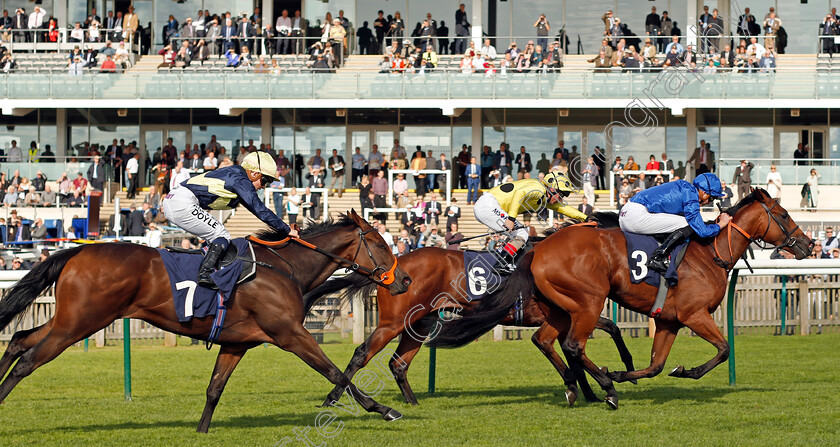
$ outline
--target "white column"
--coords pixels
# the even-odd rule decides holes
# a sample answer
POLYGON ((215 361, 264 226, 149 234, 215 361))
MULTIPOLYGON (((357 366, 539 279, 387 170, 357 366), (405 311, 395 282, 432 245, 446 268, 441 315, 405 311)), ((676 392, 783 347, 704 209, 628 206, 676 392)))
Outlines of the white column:
POLYGON ((56 141, 55 154, 58 156, 62 156, 66 155, 66 150, 68 145, 67 136, 67 109, 56 109, 56 141))
POLYGON ((686 21, 682 28, 684 33, 687 37, 685 44, 689 44, 694 45, 696 49, 698 42, 697 37, 699 33, 698 17, 700 6, 700 2, 697 0, 687 0, 687 14, 686 21))
MULTIPOLYGON (((471 110, 472 130, 472 142, 473 154, 477 156, 482 152, 483 144, 482 112, 482 108, 475 108, 471 110)), ((460 152, 460 147, 455 148, 460 152)))
POLYGON ((359 297, 353 297, 353 344, 361 344, 365 338, 365 329, 364 325, 365 315, 365 311, 364 300, 359 297))
MULTIPOLYGON (((272 135, 272 127, 273 123, 272 118, 272 109, 262 108, 261 111, 261 143, 265 144, 268 143, 272 143, 271 139, 272 135)), ((272 148, 276 150, 273 146, 272 144, 272 148)))
MULTIPOLYGON (((684 109, 686 120, 686 146, 686 161, 690 158, 697 144, 697 110, 692 108, 684 109)), ((693 178, 694 173, 692 168, 686 163, 685 179, 693 178)))
POLYGON ((483 20, 483 0, 472 0, 471 11, 471 17, 470 21, 471 27, 471 36, 477 50, 482 44, 483 20))
POLYGON ((261 1, 262 24, 260 25, 264 28, 267 23, 273 25, 274 23, 273 0, 261 1))

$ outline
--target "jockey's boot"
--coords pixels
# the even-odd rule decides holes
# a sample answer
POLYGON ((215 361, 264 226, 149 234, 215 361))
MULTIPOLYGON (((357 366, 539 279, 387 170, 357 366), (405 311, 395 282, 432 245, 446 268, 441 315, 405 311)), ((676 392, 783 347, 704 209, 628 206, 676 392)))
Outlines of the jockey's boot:
POLYGON ((214 289, 218 288, 211 278, 211 275, 214 271, 222 254, 226 251, 226 247, 221 243, 214 241, 208 248, 208 250, 199 268, 198 275, 198 284, 203 287, 214 289))
POLYGON ((673 249, 687 238, 690 237, 693 232, 689 226, 680 229, 669 235, 665 240, 651 255, 646 265, 651 269, 663 276, 670 265, 670 254, 673 249))
POLYGON ((515 261, 518 253, 525 244, 526 242, 520 238, 515 236, 512 237, 502 244, 498 251, 500 263, 497 265, 496 270, 503 275, 508 275, 512 274, 516 267, 515 261))

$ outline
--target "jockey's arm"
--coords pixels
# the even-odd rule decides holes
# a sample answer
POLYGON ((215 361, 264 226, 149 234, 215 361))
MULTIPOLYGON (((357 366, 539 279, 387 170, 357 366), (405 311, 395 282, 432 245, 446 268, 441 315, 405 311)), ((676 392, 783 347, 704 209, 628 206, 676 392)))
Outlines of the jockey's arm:
POLYGON ((700 213, 700 205, 696 196, 683 201, 684 216, 692 229, 699 237, 706 238, 714 236, 718 234, 720 230, 720 226, 716 223, 708 224, 708 225, 704 222, 700 213))
POLYGON ((238 175, 232 186, 241 199, 242 205, 270 227, 287 234, 291 232, 291 228, 284 222, 273 212, 267 208, 257 194, 251 182, 246 175, 242 175, 240 179, 238 175))
POLYGON ((587 216, 573 207, 558 201, 558 203, 550 204, 546 208, 553 210, 562 214, 572 219, 579 221, 585 221, 587 218, 587 216))

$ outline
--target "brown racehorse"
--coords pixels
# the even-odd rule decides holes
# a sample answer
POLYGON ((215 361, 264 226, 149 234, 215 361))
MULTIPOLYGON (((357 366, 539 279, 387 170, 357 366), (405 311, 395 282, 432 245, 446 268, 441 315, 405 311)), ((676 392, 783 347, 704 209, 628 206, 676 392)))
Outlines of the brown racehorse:
POLYGON ((586 340, 595 327, 607 297, 636 312, 648 314, 654 303, 657 288, 646 284, 631 284, 624 234, 621 230, 579 226, 560 231, 549 237, 526 255, 519 267, 500 291, 484 299, 476 312, 444 324, 444 328, 432 344, 453 345, 466 342, 489 329, 507 314, 519 293, 536 291, 538 301, 548 305, 551 313, 561 308, 571 316, 571 329, 562 344, 576 375, 574 359, 580 360, 607 393, 606 402, 615 409, 619 402, 613 383, 654 376, 661 372, 678 331, 684 325, 718 348, 717 355, 703 365, 687 370, 680 365, 671 372, 672 376, 698 379, 717 365, 728 359, 729 347, 712 316, 724 297, 729 271, 753 241, 763 241, 793 253, 799 260, 810 254, 812 242, 801 230, 782 207, 763 190, 756 189, 735 206, 725 211, 732 216, 731 223, 712 239, 691 241, 678 271, 679 283, 670 289, 662 312, 657 319, 650 366, 644 370, 612 373, 597 368, 585 355, 586 340))
MULTIPOLYGON (((302 241, 261 245, 254 243, 254 251, 260 267, 255 278, 238 286, 235 296, 230 300, 224 327, 217 341, 221 347, 207 392, 206 404, 198 426, 198 432, 207 432, 213 412, 229 377, 247 350, 263 343, 271 343, 295 354, 335 385, 347 390, 366 411, 379 413, 387 420, 399 419, 399 412, 376 402, 359 391, 327 357, 304 326, 303 294, 324 282, 335 270, 349 265, 363 272, 395 294, 406 292, 410 281, 408 275, 396 266, 396 259, 381 236, 352 210, 336 222, 330 221, 311 225, 300 233, 302 241)), ((52 360, 72 344, 100 330, 119 317, 141 319, 167 331, 195 338, 208 338, 214 317, 196 318, 181 324, 176 316, 168 275, 157 250, 136 244, 112 243, 83 246, 59 252, 37 266, 13 287, 0 303, 0 328, 5 328, 15 317, 26 309, 45 288, 55 282, 55 316, 42 326, 15 333, 0 362, 0 377, 4 376, 16 359, 20 359, 0 386, 0 401, 6 398, 18 382, 42 365, 52 360)), ((280 241, 283 236, 269 231, 262 231, 258 236, 267 241, 280 241)))
MULTIPOLYGON (((345 289, 344 297, 356 296, 366 299, 376 291, 379 319, 376 329, 356 350, 344 373, 350 379, 363 368, 389 343, 397 337, 401 336, 396 352, 389 364, 399 388, 407 402, 415 406, 418 402, 407 380, 407 372, 411 362, 430 332, 434 338, 434 326, 440 324, 435 321, 440 311, 451 311, 476 305, 469 301, 466 291, 468 286, 465 276, 464 252, 434 248, 422 248, 399 258, 401 268, 414 279, 412 285, 406 293, 395 297, 387 288, 378 286, 365 277, 355 274, 328 281, 305 296, 305 307, 309 307, 323 295, 345 289)), ((567 367, 554 349, 554 343, 561 334, 565 337, 569 317, 558 322, 560 332, 553 326, 546 323, 546 315, 536 301, 524 296, 521 311, 521 321, 517 322, 514 308, 500 324, 541 328, 532 335, 533 342, 555 367, 564 379, 573 377, 565 373, 567 367)), ((629 370, 633 369, 632 357, 625 345, 618 327, 609 319, 600 319, 597 326, 612 335, 623 361, 629 370)), ((585 397, 590 401, 598 401, 585 378, 580 376, 579 381, 585 397)), ((574 380, 567 382, 566 396, 570 405, 577 399, 577 388, 574 380)), ((337 386, 326 399, 325 405, 339 398, 343 390, 337 386)))

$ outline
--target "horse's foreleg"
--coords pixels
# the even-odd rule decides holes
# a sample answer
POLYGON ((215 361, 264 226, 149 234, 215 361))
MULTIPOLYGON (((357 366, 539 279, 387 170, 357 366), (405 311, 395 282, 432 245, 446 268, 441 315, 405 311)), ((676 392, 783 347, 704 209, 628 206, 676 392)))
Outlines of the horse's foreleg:
MULTIPOLYGON (((407 372, 411 362, 422 346, 422 342, 417 340, 417 338, 405 333, 403 333, 395 354, 392 357, 389 363, 389 367, 406 402, 412 405, 418 405, 418 402, 407 379, 407 372)), ((416 334, 424 336, 429 332, 427 327, 420 328, 418 325, 414 325, 413 329, 416 334)))
POLYGON ((222 346, 218 355, 216 362, 206 394, 206 404, 197 428, 198 433, 207 433, 209 429, 212 416, 222 393, 231 374, 247 350, 254 346, 244 347, 240 345, 233 346, 222 346))
POLYGON ((622 382, 653 377, 659 374, 663 369, 669 353, 679 329, 679 325, 660 320, 656 320, 656 329, 651 354, 651 362, 649 367, 638 371, 630 370, 622 372, 609 372, 608 374, 615 382, 622 382))
POLYGON ((0 361, 0 380, 4 377, 14 362, 22 355, 43 339, 49 331, 52 325, 52 319, 50 322, 35 328, 19 331, 14 334, 9 344, 0 361))
POLYGON ((403 416, 397 411, 378 403, 360 391, 337 367, 325 354, 309 332, 301 324, 283 327, 282 333, 274 334, 275 342, 279 347, 296 355, 311 367, 320 373, 332 383, 344 390, 368 412, 379 412, 385 420, 396 420, 403 416))
MULTIPOLYGON (((400 333, 402 327, 398 328, 390 326, 381 326, 376 328, 372 334, 360 345, 356 349, 353 356, 345 369, 344 374, 348 379, 352 379, 357 372, 368 364, 372 358, 400 333)), ((339 400, 344 391, 343 387, 337 385, 329 394, 322 406, 329 406, 335 401, 339 400)), ((402 326, 402 320, 399 325, 402 326)))
POLYGON ((610 335, 614 342, 627 371, 631 371, 635 370, 632 355, 627 348, 620 330, 616 324, 611 320, 603 317, 598 319, 597 327, 610 335))
POLYGON ((717 354, 709 361, 697 367, 687 370, 681 365, 677 367, 668 374, 672 376, 698 379, 715 367, 728 359, 730 350, 728 344, 711 315, 704 311, 695 313, 684 324, 691 329, 701 337, 715 346, 718 350, 717 354))

